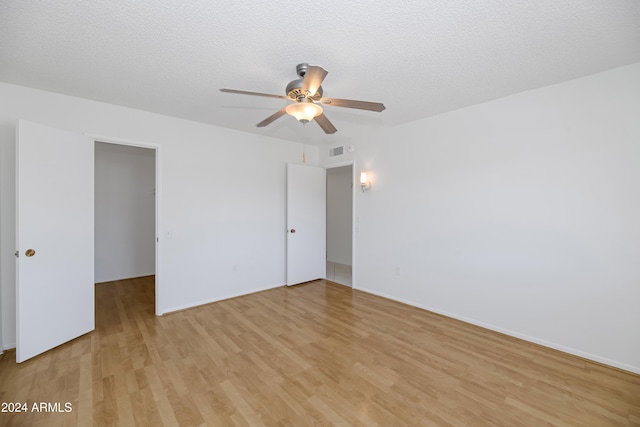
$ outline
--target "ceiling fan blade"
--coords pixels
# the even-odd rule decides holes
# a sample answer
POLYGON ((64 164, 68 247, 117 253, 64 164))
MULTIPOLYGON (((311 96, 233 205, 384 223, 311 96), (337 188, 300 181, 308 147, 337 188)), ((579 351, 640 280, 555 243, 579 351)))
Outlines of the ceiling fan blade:
POLYGON ((332 98, 324 98, 320 99, 321 104, 337 107, 341 107, 357 109, 380 112, 384 110, 385 106, 381 103, 364 101, 353 100, 332 98))
POLYGON ((285 96, 255 92, 239 90, 222 88, 224 89, 220 89, 221 92, 249 95, 258 96, 269 97, 281 99, 290 99, 285 96))
POLYGON ((286 114, 286 107, 285 107, 280 110, 265 119, 256 125, 258 127, 264 127, 270 124, 285 114, 286 114))
POLYGON ((302 92, 308 91, 309 96, 313 96, 317 92, 328 72, 321 67, 317 66, 309 66, 306 71, 301 88, 302 92))
POLYGON ((316 116, 314 120, 316 121, 326 134, 332 134, 336 132, 337 130, 335 127, 324 114, 320 114, 319 116, 316 116))

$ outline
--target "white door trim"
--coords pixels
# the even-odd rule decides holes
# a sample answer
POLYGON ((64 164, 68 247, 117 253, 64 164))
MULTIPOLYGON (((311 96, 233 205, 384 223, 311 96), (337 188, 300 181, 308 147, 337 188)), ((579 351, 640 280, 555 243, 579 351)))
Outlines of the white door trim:
POLYGON ((161 208, 162 204, 162 144, 151 143, 134 140, 85 133, 85 135, 94 139, 94 142, 98 142, 121 145, 151 149, 155 150, 155 234, 156 238, 155 249, 155 313, 158 317, 164 314, 159 308, 164 306, 161 304, 163 292, 162 285, 162 271, 161 258, 162 245, 160 245, 160 230, 162 230, 162 212, 161 208))

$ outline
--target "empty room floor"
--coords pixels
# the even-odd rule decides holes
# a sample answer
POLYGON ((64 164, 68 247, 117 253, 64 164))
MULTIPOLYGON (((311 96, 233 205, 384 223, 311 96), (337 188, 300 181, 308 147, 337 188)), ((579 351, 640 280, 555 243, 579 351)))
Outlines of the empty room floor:
POLYGON ((621 371, 323 280, 292 287, 282 287, 158 317, 154 315, 153 277, 97 284, 96 288, 96 330, 17 366, 14 352, 5 353, 0 362, 0 401, 5 402, 60 402, 60 412, 0 413, 0 426, 112 426, 301 426, 314 425, 387 426, 410 425, 456 426, 485 425, 524 426, 540 425, 621 426, 640 425, 640 376, 621 371))

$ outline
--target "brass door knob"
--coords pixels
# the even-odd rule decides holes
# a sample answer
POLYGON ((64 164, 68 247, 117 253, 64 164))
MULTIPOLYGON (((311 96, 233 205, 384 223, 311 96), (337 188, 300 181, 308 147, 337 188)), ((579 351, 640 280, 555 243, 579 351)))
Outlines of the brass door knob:
POLYGON ((297 232, 296 231, 295 229, 291 229, 290 231, 292 234, 297 232))
POLYGON ((36 251, 32 249, 28 249, 25 251, 25 255, 28 257, 31 257, 35 255, 36 251))

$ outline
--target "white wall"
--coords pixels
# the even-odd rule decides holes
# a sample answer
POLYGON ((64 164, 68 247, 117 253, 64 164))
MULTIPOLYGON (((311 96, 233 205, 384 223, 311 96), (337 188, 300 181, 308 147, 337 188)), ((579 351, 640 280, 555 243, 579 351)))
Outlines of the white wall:
POLYGON ((95 283, 151 275, 155 274, 155 150, 121 145, 96 142, 95 150, 95 283))
POLYGON ((352 166, 344 166, 340 167, 327 169, 327 236, 326 240, 327 250, 327 260, 333 262, 351 266, 352 264, 352 214, 353 210, 352 201, 352 189, 353 177, 352 166))
POLYGON ((373 173, 373 187, 369 192, 356 194, 356 217, 358 222, 354 279, 357 288, 439 312, 618 367, 640 373, 640 195, 640 63, 486 103, 401 126, 356 142, 355 162, 373 173))
MULTIPOLYGON (((102 140, 127 140, 158 145, 159 164, 160 230, 160 260, 156 271, 162 279, 156 284, 159 295, 157 310, 162 313, 285 284, 285 189, 286 163, 302 163, 303 145, 102 103, 1 83, 0 84, 0 146, 11 152, 16 119, 20 118, 76 132, 105 136, 102 140), (172 239, 164 238, 166 230, 171 232, 172 239)), ((7 261, 6 252, 15 245, 13 236, 2 233, 2 274, 3 328, 11 334, 3 337, 6 343, 15 343, 15 269, 5 274, 5 268, 14 269, 13 264, 7 261)), ((4 157, 4 150, 0 165, 3 175, 13 176, 13 158, 4 157)), ((318 150, 307 146, 306 153, 309 164, 318 164, 318 150)), ((12 219, 2 213, 2 230, 13 230, 12 219)), ((3 204, 12 196, 4 191, 16 183, 2 181, 3 204)))
MULTIPOLYGON (((15 348, 16 341, 15 334, 15 303, 16 299, 15 288, 15 258, 14 253, 16 249, 15 244, 15 181, 13 176, 15 168, 15 126, 9 126, 0 116, 0 244, 0 315, 1 319, 0 348, 4 349, 15 348)), ((0 96, 0 107, 3 101, 0 96)))

